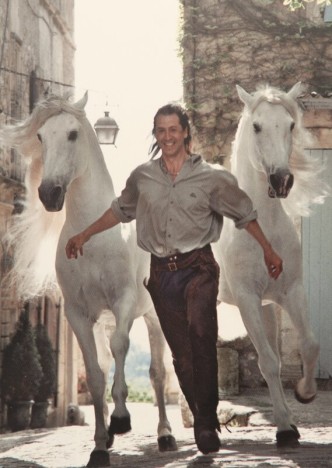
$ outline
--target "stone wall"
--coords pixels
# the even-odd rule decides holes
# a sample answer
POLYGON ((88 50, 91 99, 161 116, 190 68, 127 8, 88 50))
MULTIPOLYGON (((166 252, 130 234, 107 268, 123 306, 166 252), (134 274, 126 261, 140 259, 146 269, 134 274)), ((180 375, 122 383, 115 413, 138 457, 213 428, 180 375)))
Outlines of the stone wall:
POLYGON ((235 85, 239 84, 249 92, 254 91, 258 85, 267 83, 287 90, 297 81, 301 81, 308 85, 309 91, 314 90, 323 96, 331 92, 332 82, 332 32, 331 23, 324 23, 321 12, 315 2, 306 5, 306 9, 291 12, 283 5, 281 0, 182 0, 183 14, 183 25, 182 48, 184 68, 184 99, 189 109, 194 131, 195 149, 203 154, 207 160, 226 158, 226 165, 230 152, 230 146, 233 139, 242 105, 237 97, 235 85))
MULTIPOLYGON (((60 93, 68 91, 74 84, 74 0, 31 0, 27 1, 15 0, 0 0, 0 125, 23 119, 29 115, 36 101, 50 93, 60 93)), ((4 236, 11 222, 13 214, 21 209, 24 196, 24 187, 23 183, 25 166, 19 154, 0 145, 0 282, 0 377, 2 351, 10 339, 23 304, 16 296, 15 286, 6 281, 6 274, 10 268, 12 260, 12 252, 6 251, 3 241, 4 236)), ((73 379, 73 365, 65 360, 69 353, 73 353, 72 334, 65 320, 59 291, 53 298, 39 298, 30 304, 29 313, 33 324, 40 320, 47 325, 53 346, 57 353, 58 365, 58 391, 54 398, 56 410, 52 416, 53 422, 59 425, 65 421, 66 405, 75 398, 77 381, 73 379)), ((0 429, 5 425, 4 404, 0 404, 0 429)))

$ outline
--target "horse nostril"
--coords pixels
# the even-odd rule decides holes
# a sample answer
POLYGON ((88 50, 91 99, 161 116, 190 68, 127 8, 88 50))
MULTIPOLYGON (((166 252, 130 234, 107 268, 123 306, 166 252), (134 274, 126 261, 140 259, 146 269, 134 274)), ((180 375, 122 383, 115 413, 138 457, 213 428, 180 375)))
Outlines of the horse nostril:
POLYGON ((294 178, 293 174, 289 174, 288 180, 287 183, 287 190, 289 191, 292 187, 294 182, 294 178))
POLYGON ((60 186, 54 186, 50 192, 50 199, 53 201, 57 201, 60 197, 62 194, 62 187, 60 186))
POLYGON ((294 177, 291 173, 287 172, 288 173, 282 172, 276 172, 278 173, 271 174, 269 177, 269 182, 275 193, 274 196, 281 197, 287 197, 288 194, 293 185, 294 181, 294 177))
POLYGON ((65 190, 61 185, 54 185, 50 183, 44 182, 38 189, 39 197, 45 208, 49 211, 58 211, 62 208, 64 200, 65 190))

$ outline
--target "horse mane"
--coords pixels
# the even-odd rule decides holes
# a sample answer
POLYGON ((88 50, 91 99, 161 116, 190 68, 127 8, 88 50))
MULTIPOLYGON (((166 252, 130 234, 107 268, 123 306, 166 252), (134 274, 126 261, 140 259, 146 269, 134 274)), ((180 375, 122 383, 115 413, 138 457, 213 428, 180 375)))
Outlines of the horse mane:
POLYGON ((289 216, 309 216, 312 212, 312 206, 316 204, 322 204, 327 196, 331 196, 331 190, 329 186, 323 179, 323 174, 325 167, 320 158, 309 155, 308 149, 313 148, 314 136, 303 126, 303 116, 298 102, 288 94, 275 87, 267 86, 260 86, 253 95, 254 99, 249 110, 252 112, 261 102, 266 101, 270 103, 282 105, 290 114, 294 120, 295 124, 293 132, 293 145, 292 152, 289 163, 290 169, 294 176, 294 184, 287 198, 281 200, 282 205, 289 216))
POLYGON ((12 223, 4 239, 7 249, 13 253, 14 258, 13 267, 5 279, 15 285, 19 298, 27 299, 54 291, 57 287, 55 268, 55 260, 56 250, 61 230, 65 220, 65 208, 59 212, 47 212, 39 200, 38 189, 41 181, 43 168, 42 157, 42 147, 37 137, 38 130, 49 118, 62 112, 68 112, 82 120, 86 112, 69 103, 68 99, 56 96, 52 96, 39 102, 26 120, 9 125, 0 129, 0 138, 5 146, 15 148, 21 155, 26 165, 26 169, 24 182, 26 190, 26 196, 23 204, 24 208, 21 214, 13 215, 12 223))

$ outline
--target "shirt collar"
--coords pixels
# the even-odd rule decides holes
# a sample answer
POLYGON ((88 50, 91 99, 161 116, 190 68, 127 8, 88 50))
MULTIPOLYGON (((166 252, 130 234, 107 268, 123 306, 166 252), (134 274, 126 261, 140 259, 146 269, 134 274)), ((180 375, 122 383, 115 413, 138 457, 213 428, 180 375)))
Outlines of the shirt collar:
MULTIPOLYGON (((198 165, 202 160, 202 157, 199 155, 195 154, 191 154, 188 160, 184 162, 186 163, 185 164, 189 163, 191 168, 192 169, 198 165)), ((164 161, 162 157, 160 156, 159 160, 159 164, 163 173, 167 174, 168 172, 164 161)))

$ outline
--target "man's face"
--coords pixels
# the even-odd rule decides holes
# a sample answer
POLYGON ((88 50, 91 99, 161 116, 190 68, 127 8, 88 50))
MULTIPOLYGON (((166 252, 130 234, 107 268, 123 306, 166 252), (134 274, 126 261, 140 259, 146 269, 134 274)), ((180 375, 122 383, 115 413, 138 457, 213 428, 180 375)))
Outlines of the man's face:
POLYGON ((188 134, 187 129, 183 130, 178 117, 177 114, 173 114, 169 115, 159 115, 156 119, 155 132, 155 136, 158 144, 161 150, 163 155, 167 157, 175 157, 185 152, 185 146, 184 141, 188 134))

